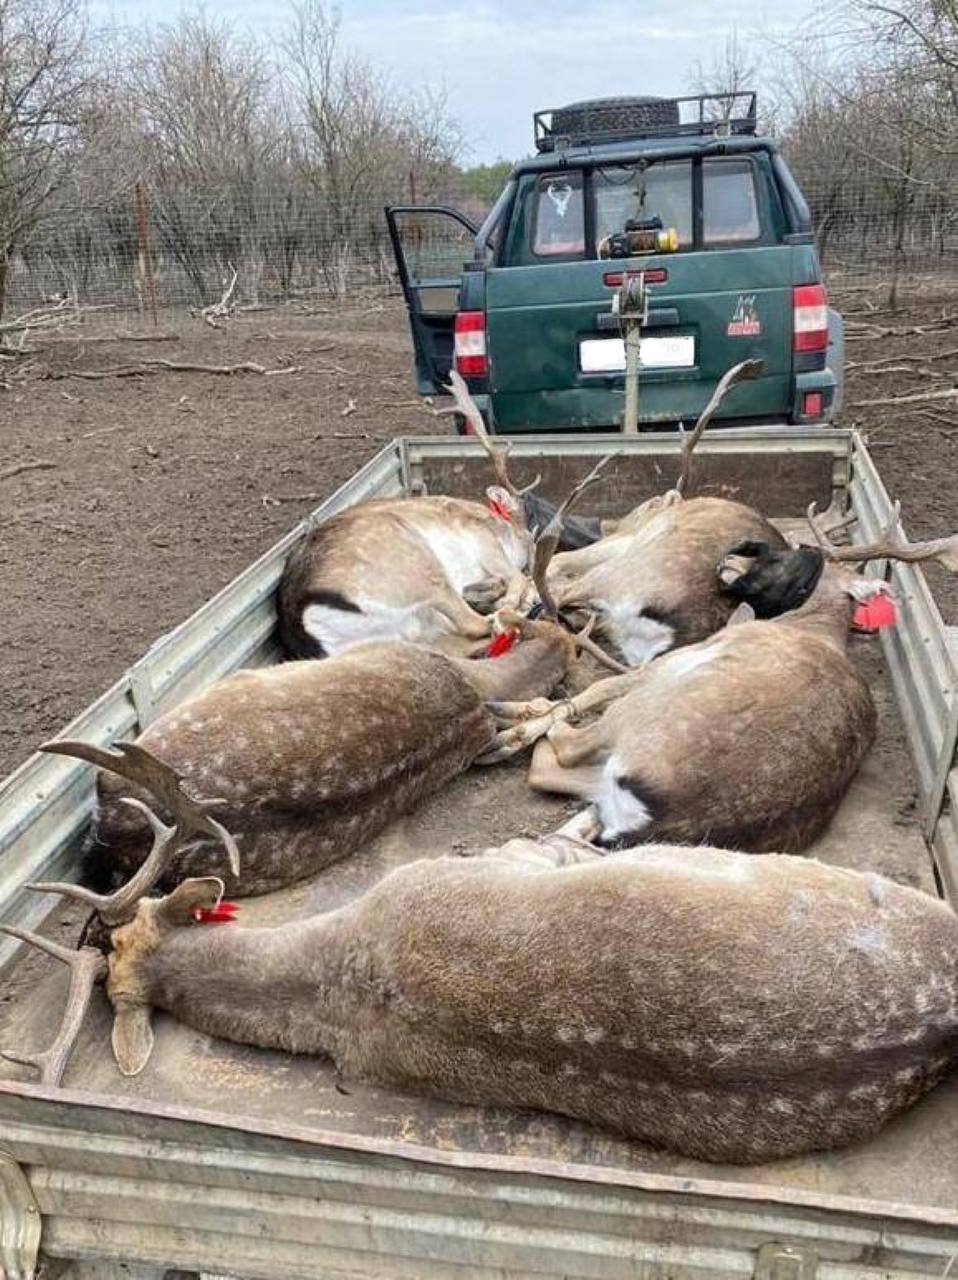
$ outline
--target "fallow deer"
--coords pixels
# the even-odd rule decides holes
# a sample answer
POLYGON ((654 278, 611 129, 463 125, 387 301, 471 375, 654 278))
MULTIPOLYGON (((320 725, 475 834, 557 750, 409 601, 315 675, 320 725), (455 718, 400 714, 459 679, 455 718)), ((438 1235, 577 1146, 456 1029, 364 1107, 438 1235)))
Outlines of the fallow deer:
MULTIPOLYGON (((297 657, 326 657, 368 640, 400 640, 440 646, 462 653, 462 644, 488 638, 492 631, 491 610, 520 607, 527 594, 533 541, 524 502, 532 486, 520 489, 510 479, 507 461, 508 445, 492 445, 477 409, 478 425, 474 430, 493 466, 497 483, 487 491, 488 505, 439 495, 369 501, 350 508, 313 529, 288 558, 277 596, 281 636, 288 652, 297 657)), ((453 391, 475 408, 458 373, 451 373, 453 391)))
MULTIPOLYGON (((305 878, 362 846, 390 822, 468 767, 494 741, 495 724, 486 700, 549 693, 565 676, 578 641, 550 621, 533 621, 504 613, 500 617, 520 639, 510 651, 490 660, 458 658, 404 643, 371 643, 349 649, 324 662, 302 661, 236 672, 163 714, 141 734, 136 743, 176 770, 195 795, 222 798, 224 819, 236 833, 244 854, 242 878, 226 876, 231 893, 261 894, 305 878)), ((130 783, 113 772, 100 774, 93 843, 87 858, 87 876, 100 884, 140 864, 149 830, 142 814, 124 805, 130 783)), ((179 874, 221 873, 214 842, 195 837, 174 870, 179 874)))
MULTIPOLYGON (((234 673, 160 716, 137 740, 204 794, 222 796, 227 816, 243 844, 244 875, 230 890, 246 895, 267 892, 309 876, 360 847, 394 819, 462 771, 494 743, 496 729, 487 702, 548 694, 563 680, 580 648, 621 671, 583 632, 573 637, 559 625, 553 609, 539 621, 502 609, 493 620, 506 649, 495 657, 463 658, 403 642, 369 642, 349 648, 322 663, 308 660, 234 673)), ((128 791, 114 771, 100 777, 94 840, 87 856, 87 876, 101 882, 140 863, 147 831, 142 816, 120 803, 128 791)), ((558 544, 567 511, 599 474, 602 462, 573 489, 535 541, 531 577, 542 586, 544 571, 558 544)), ((180 875, 212 872, 210 841, 193 841, 176 870, 180 875)))
POLYGON ((49 1050, 5 1055, 39 1068, 46 1084, 59 1083, 96 981, 104 977, 114 1014, 112 1046, 121 1073, 132 1076, 146 1068, 153 1046, 151 1010, 160 1008, 201 1033, 262 1048, 331 1058, 343 1078, 474 1103, 556 1112, 691 1158, 738 1163, 759 1162, 863 1141, 934 1086, 958 1060, 958 919, 945 903, 894 882, 805 859, 657 845, 606 858, 570 835, 516 840, 473 859, 442 857, 409 863, 339 910, 270 928, 248 928, 235 921, 216 878, 185 880, 165 898, 142 898, 195 818, 191 801, 174 801, 172 830, 152 819, 156 837, 148 877, 108 898, 70 884, 33 885, 95 907, 109 930, 108 957, 93 949, 71 952, 31 933, 4 930, 70 964, 73 974, 66 1018, 49 1050))
MULTIPOLYGON (((724 626, 735 606, 715 578, 714 567, 731 547, 750 540, 783 550, 788 544, 780 532, 760 513, 738 502, 716 497, 689 497, 694 449, 725 396, 739 382, 757 376, 763 365, 753 359, 735 366, 724 375, 696 424, 683 443, 679 476, 672 491, 648 500, 615 524, 614 530, 578 549, 558 553, 549 568, 547 582, 556 607, 563 612, 583 610, 597 617, 596 635, 604 635, 628 666, 640 666, 672 648, 702 640, 724 626)), ((457 407, 479 431, 482 416, 470 399, 464 385, 453 384, 457 407)))
MULTIPOLYGON (((846 656, 847 638, 857 605, 888 590, 881 580, 859 576, 839 566, 840 560, 935 559, 958 572, 958 537, 913 545, 889 531, 872 545, 845 548, 825 544, 824 557, 830 560, 804 605, 769 620, 755 619, 753 611, 707 640, 666 655, 640 671, 600 681, 572 699, 552 706, 544 701, 493 708, 504 726, 496 748, 483 759, 498 760, 536 741, 529 777, 532 787, 592 801, 605 844, 671 840, 687 843, 705 842, 742 850, 793 852, 804 850, 827 826, 876 733, 876 714, 870 690, 846 656), (600 718, 576 728, 563 722, 601 709, 600 718)), ((779 562, 781 574, 797 573, 808 580, 804 551, 762 551, 761 580, 767 590, 770 560, 779 562)), ((754 556, 729 555, 718 572, 723 584, 733 587, 753 572, 754 556)))
MULTIPOLYGON (((284 644, 295 657, 322 657, 368 639, 410 640, 461 651, 462 641, 473 642, 490 635, 489 610, 531 603, 529 571, 532 537, 528 526, 549 517, 549 509, 509 479, 506 446, 493 443, 463 380, 453 371, 448 390, 493 463, 498 485, 490 490, 492 510, 473 502, 440 496, 386 500, 361 504, 316 527, 289 557, 277 598, 284 644)), ((762 362, 750 359, 727 371, 683 446, 681 473, 674 489, 641 505, 610 534, 595 541, 596 523, 579 525, 574 540, 587 545, 558 554, 550 569, 553 595, 560 609, 591 612, 628 665, 639 665, 676 644, 692 643, 721 627, 730 615, 729 602, 715 586, 713 567, 728 548, 749 538, 785 548, 785 539, 757 512, 737 502, 707 497, 682 500, 690 482, 693 450, 726 395, 737 383, 760 374, 762 362)))
POLYGON ((694 449, 722 400, 733 386, 760 373, 762 362, 751 360, 735 366, 724 375, 696 425, 684 442, 679 476, 672 491, 643 503, 619 523, 615 532, 581 549, 557 554, 549 569, 548 582, 557 606, 562 612, 583 609, 597 616, 596 636, 605 636, 628 666, 640 666, 670 649, 700 641, 724 626, 735 606, 715 578, 715 566, 732 546, 750 540, 783 549, 788 545, 781 533, 759 512, 741 503, 717 497, 688 497, 694 449))

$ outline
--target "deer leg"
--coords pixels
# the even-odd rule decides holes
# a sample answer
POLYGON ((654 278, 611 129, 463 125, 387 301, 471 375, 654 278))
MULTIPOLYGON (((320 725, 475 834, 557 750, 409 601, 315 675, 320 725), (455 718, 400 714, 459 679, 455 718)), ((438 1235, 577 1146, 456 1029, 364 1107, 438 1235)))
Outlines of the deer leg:
POLYGON ((485 849, 479 856, 484 860, 491 859, 517 864, 524 869, 541 871, 604 860, 605 853, 589 844, 585 834, 598 830, 598 824, 587 809, 555 832, 537 839, 523 837, 515 838, 498 847, 485 849))
POLYGON ((424 601, 420 607, 424 609, 432 609, 446 620, 456 633, 468 639, 478 640, 491 634, 492 626, 492 616, 484 616, 471 607, 464 599, 454 592, 449 593, 424 601))
POLYGON ((509 758, 546 735, 557 725, 569 719, 607 706, 625 693, 637 673, 611 677, 599 681, 571 699, 550 703, 542 698, 523 703, 501 703, 491 702, 487 704, 498 724, 502 726, 490 749, 475 762, 481 764, 490 764, 509 758))
POLYGON ((574 797, 578 799, 590 800, 602 777, 602 767, 597 765, 582 765, 571 767, 562 764, 551 740, 546 737, 535 744, 527 781, 534 790, 574 797))
POLYGON ((484 615, 491 613, 508 592, 509 584, 501 577, 492 577, 467 585, 463 590, 463 600, 474 610, 484 615))
POLYGON ((555 579, 557 585, 561 582, 579 578, 585 573, 612 557, 617 549, 603 539, 580 549, 556 553, 549 567, 549 577, 555 579))
POLYGON ((534 598, 528 577, 520 571, 516 571, 505 585, 505 590, 498 605, 499 609, 510 609, 521 612, 534 598))

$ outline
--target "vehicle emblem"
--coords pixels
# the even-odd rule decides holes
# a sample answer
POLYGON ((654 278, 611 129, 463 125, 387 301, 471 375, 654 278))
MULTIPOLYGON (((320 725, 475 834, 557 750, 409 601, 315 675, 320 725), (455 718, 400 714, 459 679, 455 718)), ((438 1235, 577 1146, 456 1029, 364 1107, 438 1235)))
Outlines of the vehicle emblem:
POLYGON ((566 182, 557 183, 550 180, 545 192, 553 204, 560 219, 564 218, 573 194, 572 187, 566 182))
POLYGON ((737 302, 732 318, 727 327, 727 335, 733 337, 756 336, 761 335, 762 329, 755 302, 755 295, 740 295, 737 302))

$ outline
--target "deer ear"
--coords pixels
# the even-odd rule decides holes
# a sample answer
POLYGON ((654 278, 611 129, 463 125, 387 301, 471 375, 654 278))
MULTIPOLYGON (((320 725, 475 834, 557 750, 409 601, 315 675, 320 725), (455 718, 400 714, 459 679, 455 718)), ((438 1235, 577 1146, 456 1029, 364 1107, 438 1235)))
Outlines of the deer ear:
POLYGON ((125 1076, 135 1076, 144 1069, 152 1053, 154 1038, 151 1023, 151 1010, 148 1005, 137 1003, 124 1003, 115 1008, 112 1038, 114 1056, 120 1071, 125 1076))
POLYGON ((845 584, 845 591, 852 599, 859 603, 866 603, 876 596, 890 594, 890 589, 887 583, 880 578, 862 576, 851 577, 845 584))
POLYGON ((195 913, 200 909, 213 907, 219 903, 225 890, 224 882, 217 877, 187 878, 168 895, 156 903, 154 918, 158 924, 173 927, 182 927, 195 922, 195 913))
POLYGON ((757 616, 753 607, 747 601, 741 601, 728 619, 726 625, 728 627, 733 627, 741 624, 755 621, 757 616))

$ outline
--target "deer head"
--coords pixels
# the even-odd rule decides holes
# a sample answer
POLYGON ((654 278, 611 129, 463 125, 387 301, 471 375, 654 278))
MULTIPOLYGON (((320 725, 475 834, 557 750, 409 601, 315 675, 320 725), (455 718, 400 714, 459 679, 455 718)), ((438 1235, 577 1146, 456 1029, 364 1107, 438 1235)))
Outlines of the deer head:
POLYGON ((175 771, 137 744, 121 744, 115 752, 77 741, 56 741, 41 746, 42 751, 78 758, 111 770, 151 791, 173 817, 173 826, 164 824, 147 804, 131 798, 125 802, 145 815, 153 832, 153 847, 137 873, 117 892, 103 896, 71 882, 46 882, 27 884, 31 891, 58 895, 91 906, 109 930, 113 953, 108 960, 94 947, 71 951, 29 931, 0 925, 0 931, 40 949, 71 967, 71 983, 62 1025, 50 1048, 32 1056, 3 1051, 6 1059, 38 1068, 43 1084, 59 1085, 97 982, 105 978, 114 1009, 113 1049, 122 1073, 135 1075, 146 1064, 152 1045, 148 1005, 143 1000, 138 973, 143 954, 158 945, 166 930, 195 924, 220 903, 224 882, 214 877, 186 880, 166 898, 150 899, 146 896, 168 869, 188 836, 201 832, 221 840, 234 875, 239 875, 239 853, 233 838, 209 813, 220 801, 195 801, 183 791, 175 771))
POLYGON ((860 607, 879 596, 891 596, 890 587, 880 578, 866 576, 860 571, 866 563, 880 558, 911 563, 936 562, 951 572, 958 572, 958 535, 924 542, 910 542, 900 531, 900 503, 896 502, 889 520, 873 543, 836 546, 831 535, 849 523, 847 519, 828 527, 812 503, 806 514, 816 545, 774 549, 764 542, 748 541, 734 546, 718 567, 719 578, 730 595, 749 604, 758 618, 773 618, 799 609, 804 620, 811 614, 836 621, 836 634, 845 636, 849 622, 858 629, 869 629, 856 621, 864 616, 860 607))

